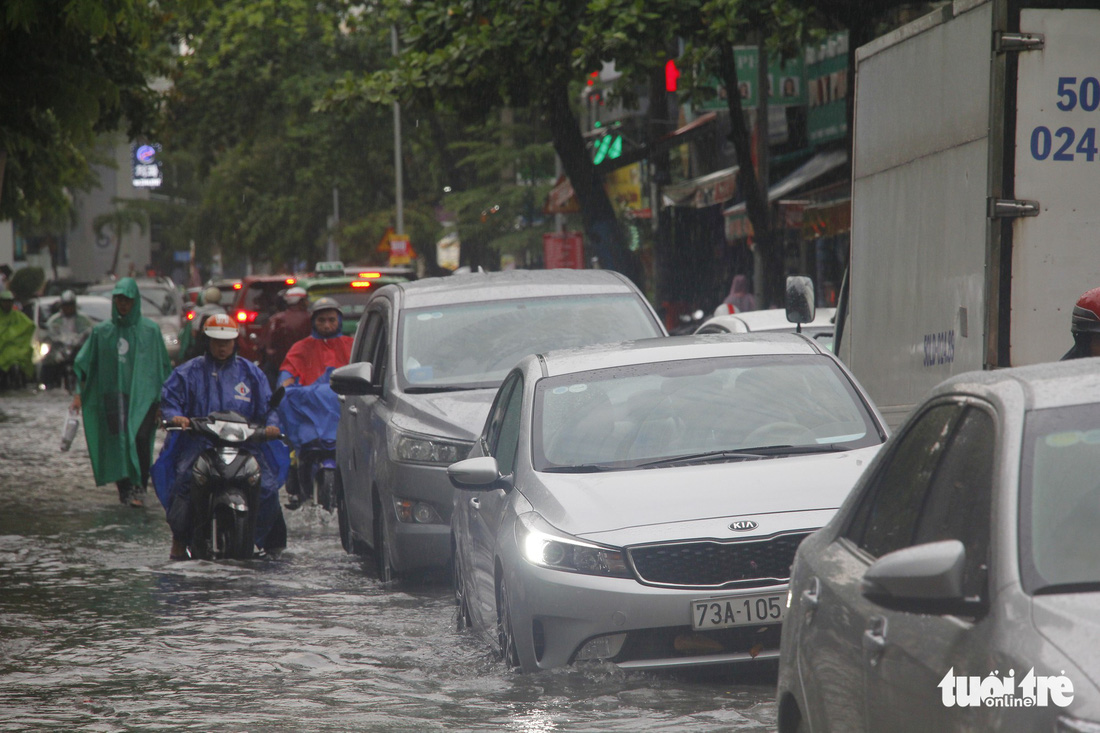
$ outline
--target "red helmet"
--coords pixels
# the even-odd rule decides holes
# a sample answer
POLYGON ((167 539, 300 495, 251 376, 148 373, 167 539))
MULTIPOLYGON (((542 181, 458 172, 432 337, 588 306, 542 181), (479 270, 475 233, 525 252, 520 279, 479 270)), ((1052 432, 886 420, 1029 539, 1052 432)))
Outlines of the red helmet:
POLYGON ((1071 333, 1100 333, 1100 287, 1088 291, 1079 298, 1074 307, 1072 316, 1071 333))

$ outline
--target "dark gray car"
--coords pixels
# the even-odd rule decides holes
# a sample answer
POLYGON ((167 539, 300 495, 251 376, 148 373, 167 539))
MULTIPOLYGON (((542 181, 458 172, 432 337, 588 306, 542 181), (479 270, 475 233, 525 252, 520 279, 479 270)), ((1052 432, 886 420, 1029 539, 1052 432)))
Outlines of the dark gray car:
POLYGON ((373 552, 382 579, 413 571, 448 567, 451 558, 450 531, 453 492, 445 467, 465 457, 484 422, 496 390, 511 368, 528 354, 564 348, 666 335, 657 315, 641 293, 625 277, 609 271, 520 271, 475 273, 383 286, 372 297, 357 330, 350 364, 333 373, 332 388, 344 396, 337 441, 339 491, 338 512, 342 545, 351 553, 373 552))
POLYGON ((935 388, 879 453, 833 520, 799 546, 791 573, 789 607, 782 634, 778 691, 779 731, 1100 731, 1100 542, 1100 360, 1092 359, 960 375, 935 388))

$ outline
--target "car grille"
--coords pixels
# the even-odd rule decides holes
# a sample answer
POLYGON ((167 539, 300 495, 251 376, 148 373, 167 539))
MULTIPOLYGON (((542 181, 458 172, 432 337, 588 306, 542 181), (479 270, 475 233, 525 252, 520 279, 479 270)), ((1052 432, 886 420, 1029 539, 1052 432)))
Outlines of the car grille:
POLYGON ((620 653, 610 660, 618 664, 637 661, 684 658, 698 658, 735 653, 744 653, 754 657, 763 652, 777 652, 780 646, 781 623, 763 626, 741 627, 695 633, 690 627, 678 627, 647 629, 629 632, 620 653))
POLYGON ((771 584, 788 579, 797 547, 809 533, 780 535, 766 540, 726 542, 702 541, 628 548, 628 555, 640 580, 645 584, 688 588, 751 587, 771 584))

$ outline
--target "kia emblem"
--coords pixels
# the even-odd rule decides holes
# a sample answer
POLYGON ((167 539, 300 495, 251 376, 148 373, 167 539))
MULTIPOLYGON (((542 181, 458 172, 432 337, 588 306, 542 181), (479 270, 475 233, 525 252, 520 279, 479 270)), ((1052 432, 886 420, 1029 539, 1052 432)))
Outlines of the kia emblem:
POLYGON ((759 526, 755 521, 749 520, 740 520, 730 524, 729 529, 738 532, 750 531, 755 529, 759 526))

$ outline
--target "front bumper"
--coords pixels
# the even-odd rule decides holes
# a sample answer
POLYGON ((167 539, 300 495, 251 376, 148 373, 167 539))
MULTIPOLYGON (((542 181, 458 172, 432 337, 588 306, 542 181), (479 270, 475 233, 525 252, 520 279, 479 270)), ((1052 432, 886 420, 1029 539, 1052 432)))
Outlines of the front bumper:
POLYGON ((508 583, 515 636, 525 668, 547 669, 569 664, 586 643, 603 635, 626 634, 624 642, 614 655, 605 658, 623 668, 671 668, 721 664, 750 663, 778 658, 781 622, 703 631, 692 630, 691 603, 702 599, 769 594, 786 598, 787 584, 724 591, 672 589, 645 586, 632 579, 607 578, 540 568, 520 560, 509 574, 508 583))
POLYGON ((381 493, 389 534, 386 538, 390 548, 393 567, 398 573, 447 568, 451 561, 450 527, 454 490, 448 479, 445 466, 426 465, 391 462, 391 483, 381 493), (398 518, 394 503, 395 498, 429 503, 435 510, 442 522, 436 523, 401 522, 398 518))

